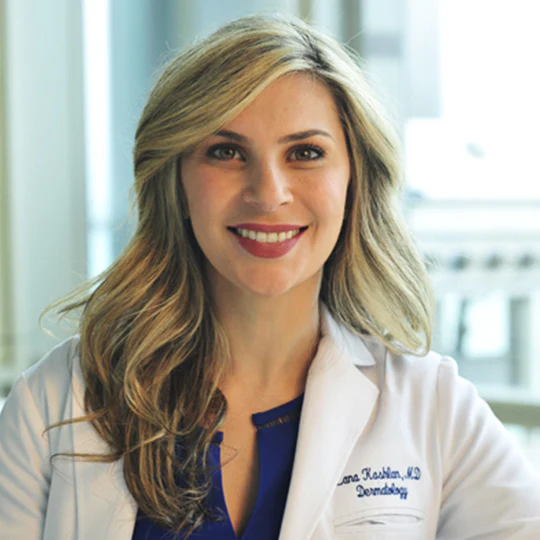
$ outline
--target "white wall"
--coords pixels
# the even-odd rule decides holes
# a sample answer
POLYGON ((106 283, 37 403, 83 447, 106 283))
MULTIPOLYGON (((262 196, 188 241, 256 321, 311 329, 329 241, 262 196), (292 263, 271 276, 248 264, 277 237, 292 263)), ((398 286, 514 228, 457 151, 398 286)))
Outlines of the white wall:
MULTIPOLYGON (((9 292, 12 300, 9 335, 2 334, 1 345, 14 344, 8 360, 15 373, 39 358, 57 341, 43 334, 38 325, 39 314, 47 304, 79 283, 86 273, 85 266, 84 140, 83 121, 82 39, 80 3, 72 0, 4 0, 5 90, 5 140, 8 222, 7 226, 8 244, 2 255, 1 265, 10 272, 9 292)), ((3 367, 0 372, 5 377, 11 374, 3 367)))
POLYGON ((0 364, 9 354, 9 344, 7 337, 10 333, 10 308, 11 304, 9 292, 9 268, 3 262, 8 258, 8 250, 7 246, 8 236, 8 222, 7 185, 5 151, 7 129, 6 131, 5 118, 4 66, 5 38, 4 1, 0 0, 0 364))

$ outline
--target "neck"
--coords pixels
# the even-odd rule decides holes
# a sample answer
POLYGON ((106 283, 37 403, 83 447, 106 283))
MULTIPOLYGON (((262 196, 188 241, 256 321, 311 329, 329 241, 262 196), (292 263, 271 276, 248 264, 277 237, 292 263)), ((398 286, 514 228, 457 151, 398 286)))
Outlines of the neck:
POLYGON ((304 391, 308 371, 318 346, 320 335, 319 290, 320 282, 304 283, 283 295, 272 297, 258 297, 224 288, 215 295, 219 318, 223 325, 229 341, 231 354, 224 379, 220 386, 225 395, 236 393, 244 396, 244 399, 259 403, 291 399, 304 391))

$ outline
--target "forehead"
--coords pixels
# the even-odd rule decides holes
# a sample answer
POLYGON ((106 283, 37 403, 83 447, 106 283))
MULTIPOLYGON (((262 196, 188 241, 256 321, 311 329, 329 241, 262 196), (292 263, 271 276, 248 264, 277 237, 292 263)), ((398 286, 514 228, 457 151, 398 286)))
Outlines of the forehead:
POLYGON ((226 127, 236 131, 245 132, 267 132, 287 134, 291 132, 314 128, 323 128, 329 130, 342 130, 338 112, 333 95, 325 83, 310 74, 304 73, 292 73, 281 77, 267 87, 235 118, 226 127))

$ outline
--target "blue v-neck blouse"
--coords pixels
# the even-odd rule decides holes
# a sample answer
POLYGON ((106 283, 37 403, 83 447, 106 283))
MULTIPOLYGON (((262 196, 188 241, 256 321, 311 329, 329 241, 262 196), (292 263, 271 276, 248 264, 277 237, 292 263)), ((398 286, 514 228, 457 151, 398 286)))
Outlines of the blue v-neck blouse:
MULTIPOLYGON (((223 440, 223 434, 220 430, 215 435, 209 450, 209 464, 212 469, 212 487, 209 498, 209 506, 216 512, 227 517, 224 521, 206 521, 201 528, 190 535, 190 540, 277 540, 279 534, 291 476, 298 432, 300 414, 304 395, 302 394, 295 399, 264 412, 253 414, 252 421, 256 429, 256 433, 260 464, 259 471, 259 484, 256 502, 246 527, 240 538, 236 537, 227 509, 223 491, 221 469, 216 466, 220 464, 220 446, 223 440)), ((156 525, 139 510, 132 540, 173 540, 175 536, 156 525)), ((181 540, 185 537, 181 535, 175 540, 181 540)))

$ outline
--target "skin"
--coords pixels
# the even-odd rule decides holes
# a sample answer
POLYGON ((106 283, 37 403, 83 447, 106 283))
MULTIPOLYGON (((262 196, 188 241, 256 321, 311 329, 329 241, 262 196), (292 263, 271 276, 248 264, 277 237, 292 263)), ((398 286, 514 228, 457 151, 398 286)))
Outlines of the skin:
POLYGON ((223 323, 230 341, 232 357, 225 380, 219 385, 226 396, 231 410, 261 410, 297 396, 304 391, 306 376, 320 339, 318 302, 323 266, 336 244, 343 221, 350 166, 345 137, 332 94, 325 85, 306 74, 295 73, 284 76, 272 83, 223 130, 246 138, 240 142, 228 134, 215 134, 200 144, 182 160, 181 175, 194 234, 207 259, 207 270, 220 319, 223 323), (265 224, 291 224, 309 227, 295 247, 283 257, 272 259, 255 257, 243 249, 227 227, 247 222, 265 224), (321 130, 327 134, 313 134, 300 140, 283 142, 281 138, 310 130, 321 130))

